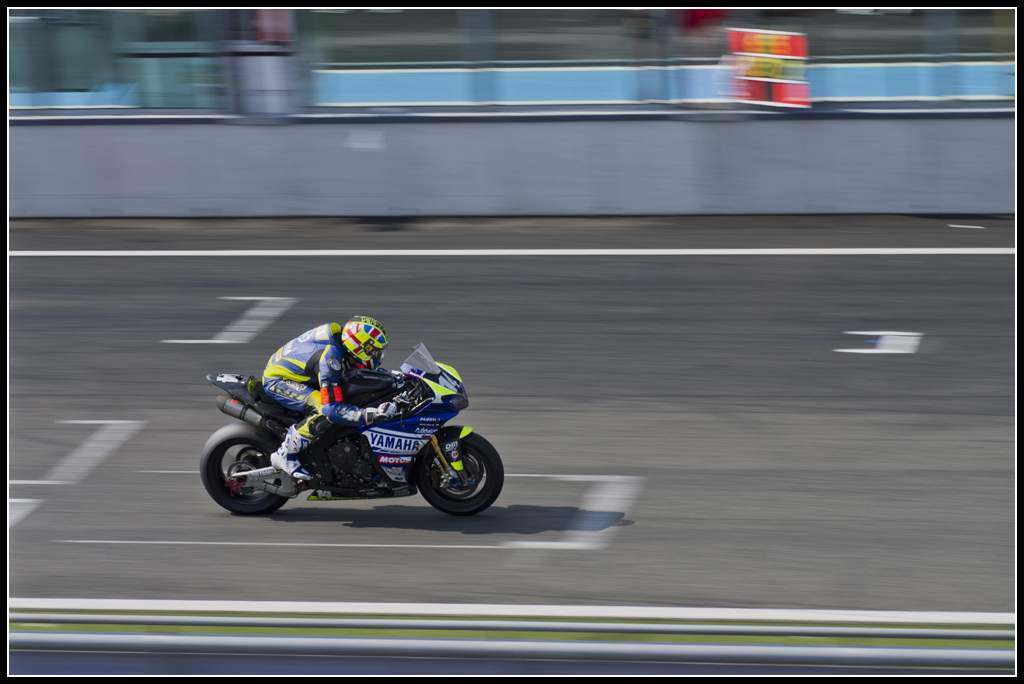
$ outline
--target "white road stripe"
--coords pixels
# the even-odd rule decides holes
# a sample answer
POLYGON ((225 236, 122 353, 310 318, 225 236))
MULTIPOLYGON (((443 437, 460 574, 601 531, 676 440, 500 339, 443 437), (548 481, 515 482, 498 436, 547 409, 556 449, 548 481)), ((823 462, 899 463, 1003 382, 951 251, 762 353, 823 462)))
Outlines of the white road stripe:
POLYGON ((872 341, 877 343, 877 347, 869 348, 856 348, 834 349, 835 352, 880 354, 885 353, 916 353, 921 341, 922 333, 891 331, 848 331, 843 334, 858 335, 879 336, 878 340, 872 341))
POLYGON ((138 470, 134 472, 141 473, 164 474, 200 474, 200 471, 191 471, 169 470, 138 470))
MULTIPOLYGON (((639 492, 644 478, 625 476, 585 475, 508 474, 507 477, 541 477, 563 481, 597 483, 585 495, 579 511, 560 541, 508 541, 493 545, 395 544, 215 541, 103 540, 53 540, 59 543, 141 545, 249 546, 274 547, 382 548, 502 549, 600 550, 606 548, 615 529, 614 524, 618 516, 626 514, 639 492)), ((134 471, 148 473, 197 474, 197 471, 134 471)))
MULTIPOLYGON (((547 475, 551 479, 563 481, 592 482, 597 483, 586 492, 579 511, 560 541, 513 541, 502 543, 507 548, 532 549, 598 550, 607 548, 619 517, 625 515, 640 491, 644 478, 625 476, 581 475, 547 475)), ((537 475, 520 475, 520 477, 537 477, 537 475)))
POLYGON ((240 344, 249 342, 296 303, 299 299, 283 297, 218 297, 223 300, 234 300, 253 301, 257 302, 240 317, 213 338, 208 340, 161 340, 165 343, 192 344, 240 344))
POLYGON ((8 529, 12 528, 32 512, 44 500, 32 499, 8 499, 8 529))
POLYGON ((57 421, 61 423, 88 424, 99 424, 103 425, 88 438, 80 444, 59 463, 50 469, 43 479, 49 481, 64 481, 79 482, 85 478, 89 472, 138 432, 147 424, 143 421, 57 421))
POLYGON ((948 227, 964 228, 975 229, 986 229, 982 226, 968 225, 948 224, 948 227))
POLYGON ((503 605, 497 604, 329 602, 289 601, 85 599, 66 598, 8 598, 8 610, 64 610, 194 612, 245 612, 269 614, 406 615, 486 617, 548 617, 598 619, 745 621, 884 623, 1011 625, 1016 623, 1015 613, 844 610, 840 609, 773 609, 618 606, 503 605))
POLYGON ((13 251, 8 252, 9 257, 285 257, 339 257, 389 257, 412 256, 435 257, 486 256, 838 256, 861 255, 1014 255, 1014 247, 959 247, 955 248, 746 248, 724 249, 402 249, 330 250, 175 250, 13 251))
POLYGON ((379 548, 428 548, 451 549, 501 549, 506 547, 498 545, 440 545, 418 544, 381 544, 359 543, 318 543, 296 542, 255 542, 233 541, 167 541, 145 540, 79 540, 57 539, 54 543, 144 545, 176 545, 199 546, 246 546, 269 547, 333 547, 342 548, 357 547, 364 548, 368 547, 379 548))

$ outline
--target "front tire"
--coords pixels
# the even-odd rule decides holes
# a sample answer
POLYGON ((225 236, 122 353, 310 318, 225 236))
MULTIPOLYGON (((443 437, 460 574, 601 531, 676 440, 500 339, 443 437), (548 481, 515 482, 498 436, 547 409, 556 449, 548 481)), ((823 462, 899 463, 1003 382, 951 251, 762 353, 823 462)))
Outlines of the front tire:
POLYGON ((417 460, 414 472, 414 480, 417 488, 430 505, 447 514, 459 516, 473 515, 487 509, 497 499, 503 486, 504 470, 498 453, 488 441, 475 433, 469 433, 461 442, 462 461, 466 475, 473 484, 459 487, 441 487, 442 474, 439 468, 434 466, 435 457, 430 449, 417 460))
POLYGON ((230 426, 231 430, 223 439, 215 440, 220 433, 215 434, 207 444, 201 459, 201 475, 204 486, 211 497, 217 504, 233 513, 243 515, 254 515, 269 514, 284 505, 288 499, 272 493, 253 489, 241 489, 232 496, 226 484, 226 479, 229 475, 270 465, 270 455, 279 447, 269 437, 253 429, 238 425, 230 426))

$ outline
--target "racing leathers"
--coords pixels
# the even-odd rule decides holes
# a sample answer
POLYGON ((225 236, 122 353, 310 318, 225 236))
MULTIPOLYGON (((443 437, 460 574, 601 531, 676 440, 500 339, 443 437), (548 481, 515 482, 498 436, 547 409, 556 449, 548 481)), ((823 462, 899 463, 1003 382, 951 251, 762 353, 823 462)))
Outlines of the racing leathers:
POLYGON ((302 466, 296 455, 315 441, 325 430, 327 423, 341 424, 357 428, 392 417, 397 409, 393 404, 386 403, 376 408, 362 409, 345 403, 342 389, 346 376, 363 367, 342 345, 342 326, 337 323, 328 323, 308 331, 284 345, 271 357, 263 374, 263 388, 273 399, 290 409, 309 413, 300 425, 290 427, 282 445, 271 457, 271 464, 285 471, 297 479, 308 480, 312 477, 302 466))

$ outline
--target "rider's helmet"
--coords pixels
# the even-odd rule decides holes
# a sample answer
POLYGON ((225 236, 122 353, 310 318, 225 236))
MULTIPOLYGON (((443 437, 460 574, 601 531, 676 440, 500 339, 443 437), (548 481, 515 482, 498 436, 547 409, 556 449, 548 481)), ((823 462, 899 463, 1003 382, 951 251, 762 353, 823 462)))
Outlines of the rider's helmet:
POLYGON ((364 367, 371 369, 375 369, 379 367, 388 343, 386 331, 380 323, 374 319, 364 316, 354 316, 344 326, 341 337, 344 348, 364 367))

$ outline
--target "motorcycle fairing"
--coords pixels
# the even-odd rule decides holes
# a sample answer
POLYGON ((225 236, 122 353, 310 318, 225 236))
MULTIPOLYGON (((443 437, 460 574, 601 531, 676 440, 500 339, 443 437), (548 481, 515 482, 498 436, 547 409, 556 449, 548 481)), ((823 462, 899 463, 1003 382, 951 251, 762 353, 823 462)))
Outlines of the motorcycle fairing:
POLYGON ((442 428, 445 423, 457 414, 432 404, 419 414, 403 421, 394 421, 367 428, 364 432, 383 472, 395 482, 407 482, 410 468, 416 455, 428 444, 431 437, 442 428))

